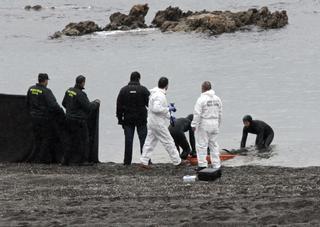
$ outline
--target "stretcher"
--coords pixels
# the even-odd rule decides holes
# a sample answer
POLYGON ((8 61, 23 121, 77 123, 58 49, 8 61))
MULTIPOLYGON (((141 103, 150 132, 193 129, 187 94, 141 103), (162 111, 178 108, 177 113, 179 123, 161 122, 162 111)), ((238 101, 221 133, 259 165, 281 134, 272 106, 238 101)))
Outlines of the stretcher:
MULTIPOLYGON (((220 154, 220 157, 221 161, 224 161, 232 159, 236 157, 238 155, 232 154, 220 154)), ((197 157, 188 156, 187 160, 189 161, 191 165, 196 165, 198 164, 197 157)), ((208 155, 206 159, 207 159, 208 163, 211 164, 210 156, 208 155)))

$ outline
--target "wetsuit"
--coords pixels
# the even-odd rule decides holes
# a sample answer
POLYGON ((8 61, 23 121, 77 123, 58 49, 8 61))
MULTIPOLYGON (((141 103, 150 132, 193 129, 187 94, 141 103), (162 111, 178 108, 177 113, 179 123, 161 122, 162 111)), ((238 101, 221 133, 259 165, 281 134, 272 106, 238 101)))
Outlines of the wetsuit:
POLYGON ((191 127, 191 125, 192 119, 184 118, 178 118, 175 122, 175 126, 170 125, 169 128, 170 133, 174 140, 176 146, 179 152, 180 152, 180 146, 183 150, 180 156, 182 159, 186 159, 189 154, 194 154, 194 156, 196 151, 195 146, 195 140, 194 133, 191 127), (187 139, 185 135, 185 132, 189 132, 189 136, 190 144, 190 146, 188 142, 187 139), (190 148, 191 144, 192 151, 190 148))
POLYGON ((91 162, 93 160, 89 160, 90 153, 89 144, 89 131, 87 122, 90 112, 99 107, 99 103, 95 102, 90 102, 85 92, 84 93, 82 88, 76 85, 76 86, 67 90, 64 97, 62 105, 66 108, 66 119, 67 129, 70 136, 69 147, 64 157, 64 165, 73 164, 79 164, 87 162, 91 162))
POLYGON ((55 138, 58 137, 53 123, 58 116, 64 116, 63 109, 59 105, 56 100, 51 90, 45 86, 40 84, 36 84, 28 89, 27 96, 27 107, 31 116, 33 129, 33 133, 35 142, 33 149, 32 155, 27 160, 31 162, 44 163, 48 163, 55 162, 61 160, 55 160, 54 148, 55 138))
POLYGON ((269 147, 272 142, 274 137, 274 133, 272 128, 269 125, 262 121, 258 120, 252 120, 249 127, 244 127, 243 129, 243 133, 241 143, 241 148, 243 148, 246 146, 246 142, 248 134, 249 133, 255 134, 257 135, 256 139, 255 144, 258 148, 258 149, 262 149, 268 147, 269 147))

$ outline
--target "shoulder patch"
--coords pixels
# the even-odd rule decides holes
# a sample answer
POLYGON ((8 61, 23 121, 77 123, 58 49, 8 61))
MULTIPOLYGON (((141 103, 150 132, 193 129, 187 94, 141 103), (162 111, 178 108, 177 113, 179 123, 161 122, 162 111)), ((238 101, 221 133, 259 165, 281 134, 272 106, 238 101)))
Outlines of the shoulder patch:
POLYGON ((43 91, 39 89, 33 88, 31 88, 30 91, 32 95, 38 95, 43 93, 43 91))
POLYGON ((73 97, 77 95, 77 93, 76 92, 71 90, 67 90, 67 93, 69 97, 73 97))

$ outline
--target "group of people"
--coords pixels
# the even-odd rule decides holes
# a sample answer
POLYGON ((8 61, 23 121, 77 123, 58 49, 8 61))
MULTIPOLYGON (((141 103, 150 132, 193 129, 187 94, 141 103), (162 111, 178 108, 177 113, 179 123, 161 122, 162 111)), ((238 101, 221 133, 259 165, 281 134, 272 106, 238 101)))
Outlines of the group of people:
MULTIPOLYGON (((188 163, 186 159, 189 155, 198 158, 198 170, 208 167, 207 156, 209 152, 213 168, 219 169, 221 165, 217 140, 222 120, 222 100, 217 96, 212 88, 212 84, 208 81, 203 82, 201 86, 201 94, 196 103, 193 112, 185 118, 176 118, 170 114, 176 111, 175 105, 167 103, 166 95, 169 85, 169 80, 165 77, 161 77, 158 82, 158 86, 150 90, 140 84, 141 76, 139 72, 132 72, 129 84, 121 89, 117 98, 116 109, 116 115, 118 119, 118 123, 124 129, 125 141, 124 165, 131 165, 134 134, 136 128, 139 138, 141 155, 140 162, 141 168, 150 169, 152 163, 151 159, 155 146, 159 142, 164 146, 173 164, 177 166, 183 166, 188 163), (184 132, 189 132, 189 143, 184 132)), ((86 78, 81 75, 76 78, 75 86, 66 90, 62 105, 66 111, 58 104, 51 90, 47 87, 49 78, 47 74, 41 72, 38 76, 38 83, 27 90, 27 105, 32 121, 35 143, 32 160, 33 162, 50 163, 51 161, 54 134, 56 130, 53 123, 61 115, 65 120, 66 130, 69 135, 69 139, 61 161, 65 165, 73 164, 92 165, 89 155, 89 139, 88 116, 99 107, 100 103, 98 99, 90 102, 84 90, 86 78), (78 154, 77 159, 72 158, 73 154, 78 154)), ((248 132, 257 134, 256 144, 259 148, 268 147, 272 142, 274 135, 272 128, 263 121, 254 121, 250 115, 243 117, 244 126, 241 147, 245 147, 248 132)))
MULTIPOLYGON (((150 90, 140 84, 141 75, 137 72, 132 72, 129 84, 120 90, 117 100, 117 116, 119 125, 124 129, 125 139, 125 146, 124 165, 130 165, 132 161, 132 152, 134 133, 136 127, 139 135, 141 156, 140 161, 143 168, 151 168, 151 159, 152 153, 158 141, 162 144, 168 153, 171 160, 174 165, 185 165, 188 156, 198 157, 198 170, 208 167, 207 156, 209 154, 213 168, 219 169, 221 165, 219 147, 217 140, 222 119, 222 104, 221 100, 215 93, 210 82, 208 81, 203 82, 201 86, 201 94, 195 105, 193 113, 184 118, 175 119, 170 113, 176 111, 175 107, 167 102, 166 95, 169 85, 169 80, 165 77, 161 77, 158 82, 158 86, 150 90), (189 137, 190 145, 184 133, 189 131, 189 137), (180 154, 180 148, 182 148, 182 152, 180 154), (168 126, 170 120, 170 125, 168 126)), ((241 144, 241 148, 245 148, 248 133, 257 134, 256 145, 259 149, 268 147, 272 142, 274 135, 272 128, 263 121, 253 120, 251 116, 247 115, 243 119, 244 126, 241 144)))
POLYGON ((60 162, 64 165, 76 164, 83 165, 93 165, 89 157, 89 132, 87 120, 91 112, 98 108, 100 104, 100 100, 97 100, 90 102, 85 92, 83 91, 85 87, 86 78, 81 75, 76 78, 75 86, 66 90, 62 105, 66 111, 57 103, 56 99, 51 90, 47 87, 49 79, 48 75, 45 73, 40 73, 38 76, 38 83, 28 89, 27 96, 27 107, 32 120, 33 132, 35 141, 31 157, 29 157, 29 162, 44 163, 60 162), (59 120, 64 118, 68 141, 64 141, 63 156, 62 160, 55 160, 54 147, 55 149, 55 139, 58 133, 62 133, 56 126, 55 122, 59 120))

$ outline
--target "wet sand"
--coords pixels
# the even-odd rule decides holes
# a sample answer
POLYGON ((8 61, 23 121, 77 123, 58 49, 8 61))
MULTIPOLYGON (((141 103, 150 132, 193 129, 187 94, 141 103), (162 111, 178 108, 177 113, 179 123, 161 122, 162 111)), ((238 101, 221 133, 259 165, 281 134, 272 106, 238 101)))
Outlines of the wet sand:
POLYGON ((182 176, 194 173, 193 167, 176 168, 169 164, 155 164, 153 170, 140 170, 136 165, 125 167, 119 164, 106 163, 91 167, 69 167, 21 164, 0 164, 1 193, 0 198, 0 226, 170 226, 174 225, 187 226, 275 226, 279 225, 296 226, 320 226, 320 167, 300 168, 300 169, 277 167, 246 166, 242 167, 223 167, 223 178, 214 182, 197 182, 189 184, 183 183, 182 176))

